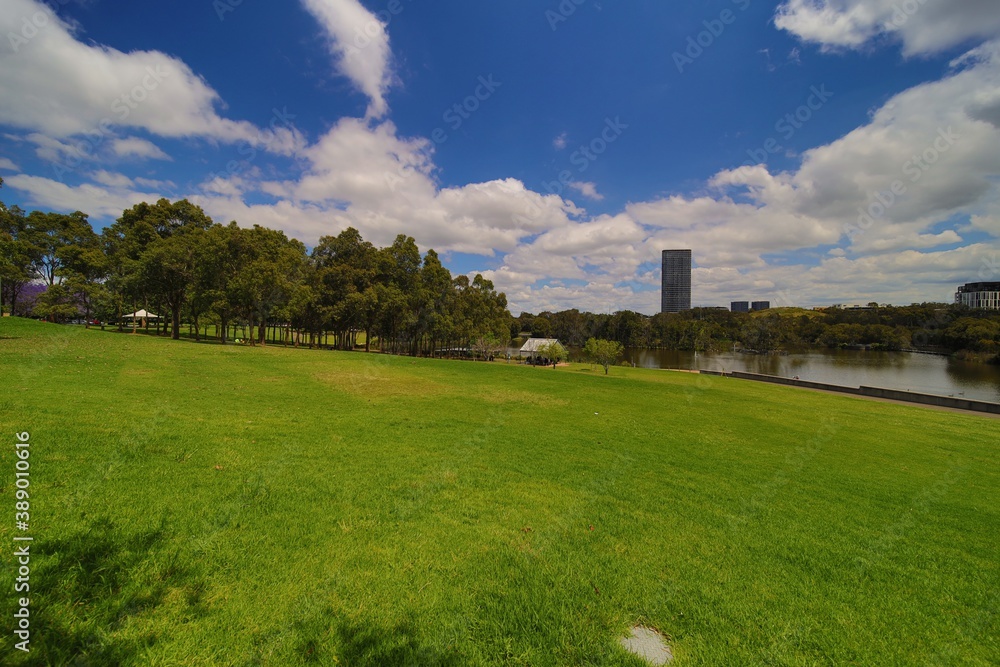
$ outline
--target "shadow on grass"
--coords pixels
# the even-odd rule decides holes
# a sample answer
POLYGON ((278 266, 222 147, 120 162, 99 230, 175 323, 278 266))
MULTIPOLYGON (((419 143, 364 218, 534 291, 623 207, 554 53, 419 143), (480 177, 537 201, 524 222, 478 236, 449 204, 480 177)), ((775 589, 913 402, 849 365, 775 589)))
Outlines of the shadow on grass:
MULTIPOLYGON (((170 334, 161 332, 158 333, 153 330, 147 331, 143 329, 139 329, 134 332, 128 327, 120 331, 114 326, 108 326, 104 329, 100 329, 104 333, 110 333, 120 335, 133 335, 156 339, 169 340, 173 340, 170 334)), ((197 341, 193 334, 182 333, 177 340, 180 342, 186 342, 196 344, 219 345, 219 347, 224 344, 216 337, 209 337, 203 336, 197 341)), ((237 345, 233 339, 229 337, 225 345, 237 345)), ((281 345, 270 343, 267 345, 281 345)))
POLYGON ((131 532, 118 529, 110 522, 98 519, 79 532, 61 539, 39 541, 33 544, 31 581, 32 599, 31 652, 18 664, 33 665, 111 666, 142 663, 141 653, 158 640, 153 633, 121 633, 126 626, 155 612, 170 596, 176 600, 170 613, 177 622, 206 614, 202 598, 207 583, 194 568, 181 563, 178 551, 169 551, 170 536, 163 520, 157 527, 131 532))
MULTIPOLYGON (((421 645, 420 633, 416 624, 409 620, 390 627, 343 622, 335 629, 340 664, 355 666, 384 666, 415 667, 419 666, 462 667, 471 663, 456 651, 443 651, 438 648, 421 645)), ((315 644, 303 646, 308 660, 323 665, 326 657, 315 651, 309 655, 308 648, 316 648, 315 644)))

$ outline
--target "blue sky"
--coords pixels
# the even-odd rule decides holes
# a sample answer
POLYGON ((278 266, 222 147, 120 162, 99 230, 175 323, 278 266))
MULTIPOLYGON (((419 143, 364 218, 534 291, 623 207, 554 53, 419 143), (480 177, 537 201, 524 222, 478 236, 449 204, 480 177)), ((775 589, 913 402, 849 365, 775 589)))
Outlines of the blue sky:
POLYGON ((1000 11, 982 0, 786 0, 722 0, 694 3, 511 0, 503 3, 330 0, 303 0, 281 4, 211 0, 124 4, 98 0, 0 0, 0 200, 29 209, 84 210, 99 228, 141 199, 188 197, 218 221, 273 226, 310 244, 351 225, 380 245, 402 232, 439 251, 453 273, 482 272, 507 293, 513 310, 572 309, 657 311, 660 249, 691 246, 695 257, 694 304, 766 299, 780 305, 950 300, 958 283, 1000 278, 997 237, 1000 231, 1000 11))

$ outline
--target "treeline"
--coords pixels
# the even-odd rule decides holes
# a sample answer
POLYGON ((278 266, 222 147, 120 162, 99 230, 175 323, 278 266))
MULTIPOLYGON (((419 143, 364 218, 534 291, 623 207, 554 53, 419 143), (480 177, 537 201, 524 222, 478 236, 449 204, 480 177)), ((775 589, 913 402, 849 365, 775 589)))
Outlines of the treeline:
POLYGON ((649 316, 628 310, 605 315, 571 310, 510 316, 505 296, 483 277, 452 276, 432 249, 422 256, 413 238, 400 234, 389 247, 377 248, 352 228, 322 239, 309 253, 302 243, 270 228, 217 224, 190 201, 139 203, 98 234, 82 212, 67 215, 0 206, 0 306, 13 313, 63 322, 79 319, 123 323, 123 316, 141 309, 169 317, 168 331, 177 339, 186 323, 197 339, 213 331, 224 343, 232 327, 248 329, 251 342, 266 342, 269 329, 285 342, 328 343, 342 349, 354 349, 362 332, 367 350, 375 339, 382 351, 418 355, 441 349, 470 349, 483 359, 502 352, 509 340, 531 336, 558 339, 571 348, 582 348, 588 339, 615 341, 626 347, 705 351, 741 348, 763 353, 802 347, 941 350, 984 361, 996 361, 1000 352, 1000 312, 970 309, 954 304, 922 304, 814 311, 783 309, 753 313, 733 313, 723 309, 695 309, 681 313, 649 316))
POLYGON ((714 351, 738 348, 765 353, 778 350, 814 347, 837 349, 864 348, 880 350, 918 349, 960 353, 966 357, 990 361, 1000 352, 1000 312, 968 308, 955 304, 926 303, 900 307, 871 305, 864 309, 829 308, 822 311, 807 311, 797 308, 779 309, 754 313, 733 313, 724 309, 698 308, 680 313, 649 316, 631 311, 622 311, 612 314, 596 314, 571 310, 557 312, 521 313, 513 328, 540 337, 555 337, 573 347, 580 347, 590 338, 613 340, 632 348, 655 348, 695 351, 714 351))
POLYGON ((511 319, 504 294, 497 292, 489 279, 452 276, 432 249, 422 256, 413 238, 400 234, 389 247, 377 248, 351 227, 337 235, 323 237, 310 253, 302 243, 266 227, 240 228, 235 222, 225 225, 214 223, 200 208, 185 200, 174 202, 163 199, 153 204, 141 203, 123 212, 122 216, 98 235, 82 212, 69 215, 0 207, 0 303, 14 313, 63 322, 80 318, 123 323, 123 316, 143 309, 168 318, 171 337, 180 337, 182 322, 191 327, 197 339, 211 328, 224 342, 232 325, 248 328, 250 341, 264 343, 269 328, 306 342, 330 341, 341 349, 353 349, 363 331, 366 350, 376 338, 383 351, 425 355, 440 347, 469 346, 474 341, 491 341, 491 348, 507 340, 511 319), (40 282, 46 286, 44 292, 23 300, 40 282))

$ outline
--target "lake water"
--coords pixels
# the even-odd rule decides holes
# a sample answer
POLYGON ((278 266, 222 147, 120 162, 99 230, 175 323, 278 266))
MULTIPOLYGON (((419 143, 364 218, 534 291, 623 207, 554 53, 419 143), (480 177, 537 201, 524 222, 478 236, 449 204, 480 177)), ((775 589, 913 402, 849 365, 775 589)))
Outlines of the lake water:
POLYGON ((783 355, 758 355, 735 353, 701 353, 660 350, 631 350, 626 350, 625 360, 640 367, 699 370, 740 371, 787 377, 797 376, 805 380, 855 387, 862 385, 950 396, 962 396, 967 398, 1000 403, 1000 366, 958 361, 943 356, 903 352, 843 351, 805 351, 783 355))

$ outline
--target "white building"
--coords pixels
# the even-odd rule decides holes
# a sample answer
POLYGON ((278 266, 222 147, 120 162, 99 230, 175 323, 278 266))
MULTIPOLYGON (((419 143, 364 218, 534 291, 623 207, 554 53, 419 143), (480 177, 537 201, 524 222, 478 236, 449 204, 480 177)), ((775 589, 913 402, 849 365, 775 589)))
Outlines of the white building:
POLYGON ((550 344, 559 343, 558 339, 544 338, 529 338, 521 348, 520 351, 521 356, 531 358, 539 356, 539 350, 545 346, 550 344))
POLYGON ((958 288, 956 295, 955 302, 973 308, 1000 310, 1000 282, 983 282, 979 283, 970 283, 958 288))

